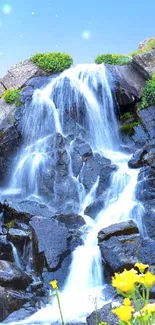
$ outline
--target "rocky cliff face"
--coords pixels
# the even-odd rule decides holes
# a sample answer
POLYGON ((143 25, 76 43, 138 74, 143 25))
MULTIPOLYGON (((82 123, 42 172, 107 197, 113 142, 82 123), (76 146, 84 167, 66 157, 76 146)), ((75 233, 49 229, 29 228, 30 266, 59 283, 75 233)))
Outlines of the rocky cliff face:
MULTIPOLYGON (((52 209, 36 202, 11 199, 0 203, 0 213, 4 215, 0 222, 0 272, 0 300, 3 301, 0 321, 4 320, 9 314, 23 306, 22 317, 34 311, 41 299, 45 304, 48 300, 48 283, 55 276, 58 280, 62 288, 71 260, 71 253, 78 246, 83 244, 81 237, 81 228, 86 223, 80 215, 73 213, 71 206, 64 212, 63 208, 66 198, 70 196, 74 205, 79 205, 77 194, 73 189, 72 183, 70 183, 70 192, 65 193, 62 189, 62 183, 68 182, 68 175, 67 146, 80 130, 76 121, 77 117, 73 108, 71 116, 65 115, 65 125, 70 131, 70 136, 66 139, 57 133, 56 146, 56 166, 59 176, 55 185, 58 189, 58 194, 57 200, 60 210, 56 215, 52 209), (13 247, 10 242, 14 243, 22 257, 22 265, 15 266, 15 255, 13 247), (31 284, 33 276, 37 279, 35 285, 31 284), (32 269, 25 268, 29 261, 32 269), (10 300, 2 299, 7 296, 10 300), (7 270, 11 270, 12 277, 7 270)), ((155 215, 154 211, 155 193, 154 189, 155 181, 155 107, 150 107, 136 113, 138 124, 134 128, 134 133, 130 136, 122 136, 122 146, 127 147, 133 155, 129 163, 130 168, 141 168, 138 179, 137 192, 137 198, 143 203, 145 210, 143 218, 148 237, 146 240, 139 233, 136 225, 131 222, 107 229, 103 229, 99 234, 99 242, 105 266, 105 274, 109 282, 109 276, 125 267, 129 268, 138 260, 155 266, 154 248, 155 232, 154 221, 155 215)), ((15 157, 17 156, 23 142, 22 133, 22 118, 25 108, 31 101, 35 89, 39 89, 46 85, 52 77, 47 75, 39 69, 30 61, 26 60, 10 69, 5 77, 0 80, 0 95, 8 88, 21 88, 20 99, 23 105, 19 108, 8 104, 1 97, 0 102, 0 186, 6 186, 9 182, 15 157)), ((87 142, 76 137, 72 151, 73 173, 75 177, 81 177, 84 185, 85 191, 89 191, 99 175, 99 181, 97 189, 97 199, 91 204, 86 207, 85 213, 94 218, 104 205, 104 193, 109 186, 111 174, 116 170, 116 166, 112 164, 110 160, 93 153, 87 142)), ((131 64, 127 66, 113 66, 109 67, 115 81, 113 85, 113 95, 119 106, 117 113, 118 117, 125 112, 135 112, 135 106, 140 100, 142 91, 146 81, 155 71, 155 51, 150 52, 134 58, 131 64)), ((53 185, 53 178, 47 175, 41 185, 41 192, 48 195, 53 185)), ((108 314, 106 310, 100 310, 106 316, 108 321, 108 314)), ((114 324, 116 320, 110 319, 110 324, 114 324)), ((88 323, 94 324, 90 317, 88 323)), ((81 113, 85 108, 81 106, 81 113)))

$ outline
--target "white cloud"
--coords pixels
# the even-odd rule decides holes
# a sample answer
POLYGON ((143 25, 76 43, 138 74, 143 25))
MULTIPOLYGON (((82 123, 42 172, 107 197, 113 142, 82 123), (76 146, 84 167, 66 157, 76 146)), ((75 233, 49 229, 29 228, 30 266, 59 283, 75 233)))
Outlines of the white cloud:
POLYGON ((87 30, 84 30, 81 35, 84 40, 89 40, 91 37, 91 32, 87 30))
POLYGON ((3 13, 6 15, 10 15, 12 11, 12 7, 8 4, 5 4, 2 9, 3 13))
POLYGON ((33 15, 35 15, 35 12, 30 13, 33 15))

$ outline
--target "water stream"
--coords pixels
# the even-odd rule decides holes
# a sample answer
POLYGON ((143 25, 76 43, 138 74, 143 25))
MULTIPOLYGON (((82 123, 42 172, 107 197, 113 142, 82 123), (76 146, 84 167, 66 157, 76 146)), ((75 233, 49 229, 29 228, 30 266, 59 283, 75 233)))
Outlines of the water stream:
MULTIPOLYGON (((102 209, 94 220, 84 214, 85 207, 95 200, 99 177, 96 180, 89 193, 85 191, 82 181, 80 182, 79 177, 74 177, 72 169, 71 151, 75 138, 67 145, 68 173, 67 184, 71 185, 78 194, 77 205, 74 204, 71 196, 68 196, 65 201, 66 206, 74 205, 75 212, 82 214, 86 221, 86 225, 83 230, 84 245, 79 247, 74 251, 68 277, 66 281, 65 286, 60 295, 65 322, 72 321, 72 322, 85 321, 86 316, 95 309, 90 297, 102 297, 101 306, 104 302, 102 291, 105 285, 103 277, 103 270, 100 252, 97 242, 97 233, 103 228, 111 224, 124 220, 133 219, 137 222, 140 229, 142 232, 141 219, 142 207, 135 197, 135 190, 137 182, 138 170, 132 170, 128 168, 129 155, 121 151, 115 107, 111 90, 112 79, 104 65, 93 65, 79 65, 64 72, 59 76, 53 79, 45 88, 35 91, 32 104, 26 107, 23 123, 23 128, 24 146, 20 155, 15 162, 15 170, 10 185, 10 190, 14 193, 20 193, 21 197, 45 199, 45 193, 42 192, 40 183, 44 182, 49 170, 54 170, 56 163, 56 137, 58 133, 66 139, 71 132, 71 128, 67 128, 67 121, 65 114, 69 117, 72 116, 76 122, 77 130, 76 136, 83 138, 88 142, 91 147, 93 152, 110 159, 117 167, 111 178, 111 185, 104 195, 104 209, 102 209)), ((28 323, 32 325, 36 323, 49 324, 59 319, 59 313, 56 302, 54 299, 52 306, 50 305, 40 310, 34 315, 27 320, 23 320, 20 324, 28 323)), ((51 183, 51 195, 47 202, 56 209, 58 203, 57 199, 58 195, 57 191, 59 179, 58 172, 54 177, 54 187, 51 183)))

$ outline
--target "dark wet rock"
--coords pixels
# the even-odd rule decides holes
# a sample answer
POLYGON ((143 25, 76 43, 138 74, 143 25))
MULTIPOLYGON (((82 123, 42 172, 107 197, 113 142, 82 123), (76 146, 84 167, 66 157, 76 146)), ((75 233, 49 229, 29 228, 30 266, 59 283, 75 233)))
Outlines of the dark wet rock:
POLYGON ((142 149, 141 149, 137 151, 133 154, 133 155, 131 159, 129 160, 128 165, 131 168, 138 168, 143 166, 143 157, 147 151, 142 149))
POLYGON ((112 173, 113 169, 112 165, 110 160, 100 156, 101 155, 96 155, 92 157, 91 156, 87 158, 80 173, 80 183, 81 181, 87 191, 91 191, 90 190, 97 180, 100 175, 100 179, 98 189, 98 196, 102 194, 103 190, 104 190, 108 187, 110 179, 110 174, 112 173))
POLYGON ((137 261, 141 261, 142 263, 151 265, 155 263, 155 259, 154 242, 151 238, 145 237, 147 238, 143 238, 138 234, 131 234, 133 235, 128 235, 114 236, 107 240, 102 242, 100 245, 102 257, 106 265, 111 269, 113 273, 116 272, 120 272, 124 270, 124 268, 128 269, 132 268, 137 261))
POLYGON ((28 224, 28 223, 33 216, 38 215, 46 217, 50 217, 48 216, 52 215, 52 211, 44 204, 33 201, 23 200, 24 201, 16 200, 8 200, 10 199, 0 202, 0 212, 3 212, 4 218, 3 216, 5 223, 6 223, 12 220, 15 220, 15 223, 19 221, 28 224))
POLYGON ((34 292, 39 291, 37 290, 43 288, 43 282, 42 281, 38 281, 30 284, 31 292, 34 292))
POLYGON ((89 145, 89 144, 84 141, 80 139, 76 139, 73 144, 72 147, 71 153, 72 163, 72 168, 74 176, 76 177, 78 176, 83 165, 83 162, 90 156, 92 156, 92 151, 89 145))
POLYGON ((126 221, 111 225, 109 227, 105 228, 102 229, 98 234, 98 240, 100 244, 102 241, 106 241, 110 239, 111 237, 115 236, 128 235, 135 234, 139 233, 138 228, 134 221, 130 220, 126 221))
MULTIPOLYGON (((33 297, 32 294, 28 293, 27 293, 24 291, 18 291, 10 289, 5 289, 7 288, 0 287, 0 320, 1 322, 6 319, 9 315, 10 314, 19 309, 27 302, 29 302, 32 298, 33 297)), ((16 321, 19 319, 17 318, 14 320, 16 321)), ((6 323, 7 323, 7 321, 3 322, 6 323)), ((11 319, 10 317, 9 319, 11 319)))
POLYGON ((141 168, 141 169, 138 176, 138 182, 136 188, 136 195, 137 199, 143 202, 148 201, 146 200, 151 200, 155 199, 155 169, 150 166, 145 166, 141 168))
POLYGON ((104 196, 102 196, 98 198, 92 203, 88 206, 86 208, 84 212, 87 215, 93 219, 95 219, 98 214, 104 207, 104 196))
POLYGON ((55 220, 54 219, 39 217, 32 217, 30 224, 32 228, 33 238, 33 244, 35 257, 35 261, 36 267, 40 270, 47 264, 48 269, 53 270, 58 268, 64 258, 68 255, 70 251, 69 246, 69 240, 71 236, 66 228, 55 220))
POLYGON ((33 92, 34 94, 34 89, 32 87, 28 86, 26 87, 25 87, 21 90, 20 95, 20 101, 24 104, 31 101, 32 100, 33 92))
POLYGON ((148 237, 149 237, 155 240, 155 208, 154 210, 155 204, 155 199, 153 200, 149 200, 144 202, 144 208, 142 218, 142 223, 146 233, 148 237))
POLYGON ((45 87, 50 81, 51 80, 59 75, 57 74, 52 75, 54 76, 40 76, 29 79, 26 83, 26 86, 30 86, 34 89, 39 89, 45 87))
POLYGON ((151 77, 154 72, 155 74, 155 50, 152 50, 154 51, 144 53, 140 55, 136 55, 133 59, 133 68, 134 66, 136 70, 137 68, 144 76, 148 76, 151 77))
MULTIPOLYGON (((24 304, 20 309, 13 312, 11 312, 11 314, 7 317, 3 323, 5 324, 13 322, 17 322, 26 318, 30 316, 36 312, 37 310, 38 309, 33 306, 32 305, 32 304, 28 302, 29 303, 24 304)), ((32 325, 31 323, 30 325, 32 325)))
POLYGON ((49 283, 54 279, 56 279, 58 282, 60 290, 61 289, 63 289, 66 280, 69 273, 69 268, 71 264, 72 260, 71 254, 70 253, 62 262, 60 268, 52 272, 51 270, 51 272, 46 269, 45 268, 42 274, 42 278, 44 283, 45 288, 47 288, 51 289, 51 287, 49 283))
POLYGON ((84 225, 85 225, 85 220, 80 215, 72 214, 68 214, 66 215, 56 215, 54 218, 65 225, 68 229, 78 229, 84 225))
POLYGON ((12 162, 14 157, 17 153, 20 146, 21 140, 21 136, 17 131, 13 124, 12 127, 11 125, 8 129, 0 131, 0 185, 4 185, 5 183, 9 181, 9 177, 12 171, 12 162))
POLYGON ((106 166, 101 169, 100 174, 99 182, 98 187, 96 193, 97 197, 103 195, 110 185, 111 177, 114 171, 115 172, 117 170, 117 166, 115 165, 109 165, 111 166, 106 166))
MULTIPOLYGON (((98 321, 99 323, 105 321, 103 322, 107 322, 108 325, 117 325, 118 323, 118 319, 115 314, 112 313, 112 309, 114 305, 114 303, 109 303, 105 305, 102 308, 97 310, 98 316, 98 321)), ((96 315, 95 310, 91 315, 87 317, 87 324, 90 325, 95 325, 96 323, 96 315)))
POLYGON ((16 289, 23 290, 27 288, 32 281, 32 279, 27 273, 20 269, 14 264, 8 261, 6 261, 0 260, 0 285, 6 287, 10 287, 16 289))
POLYGON ((117 94, 117 97, 118 103, 124 107, 125 106, 132 105, 135 101, 139 100, 141 96, 142 90, 145 86, 146 81, 148 78, 148 74, 145 76, 139 71, 134 67, 132 63, 130 63, 130 64, 122 66, 111 66, 109 67, 112 72, 113 75, 115 80, 115 90, 117 94))
POLYGON ((10 228, 7 233, 7 239, 14 243, 14 244, 19 246, 22 247, 30 240, 29 235, 29 233, 25 231, 20 229, 10 228))
POLYGON ((155 107, 153 106, 151 106, 146 109, 140 110, 137 114, 140 119, 142 124, 144 127, 145 128, 150 140, 155 138, 155 107))
POLYGON ((0 235, 0 260, 4 260, 12 262, 14 261, 13 255, 12 248, 11 244, 7 241, 6 236, 0 235))

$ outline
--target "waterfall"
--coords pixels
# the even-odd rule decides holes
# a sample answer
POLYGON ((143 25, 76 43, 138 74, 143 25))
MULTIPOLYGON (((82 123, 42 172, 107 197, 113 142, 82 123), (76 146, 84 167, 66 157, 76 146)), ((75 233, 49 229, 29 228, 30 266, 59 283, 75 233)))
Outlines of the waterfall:
MULTIPOLYGON (((40 185, 48 179, 48 171, 52 172, 52 179, 48 201, 56 209, 61 203, 58 199, 58 185, 61 184, 65 200, 66 211, 71 206, 84 217, 86 224, 83 230, 84 245, 77 248, 73 253, 72 263, 70 267, 69 274, 64 287, 60 294, 61 301, 65 322, 84 321, 87 315, 95 309, 90 297, 101 297, 104 286, 103 271, 100 252, 97 242, 97 235, 100 230, 108 225, 129 219, 136 219, 141 229, 141 207, 135 198, 135 190, 139 170, 130 170, 127 165, 131 155, 121 152, 115 107, 111 89, 112 79, 104 65, 90 65, 79 65, 64 72, 52 80, 45 88, 35 91, 31 105, 26 106, 23 121, 23 131, 24 145, 21 153, 17 160, 10 186, 12 191, 20 193, 21 197, 36 198, 45 200, 46 196, 40 185), (77 135, 91 146, 93 153, 97 153, 111 160, 118 167, 111 177, 111 185, 104 195, 104 207, 94 220, 84 214, 85 207, 95 199, 99 180, 98 177, 88 194, 85 190, 81 180, 73 175, 71 160, 72 145, 77 135), (74 127, 73 139, 66 146, 65 161, 68 167, 65 180, 65 189, 57 168, 57 159, 56 144, 58 135, 67 141, 68 137, 72 132, 72 124, 67 124, 71 116, 74 127), (70 192, 66 194, 66 186, 71 186, 77 195, 77 205, 72 199, 70 192), (137 216, 139 210, 139 221, 135 218, 134 210, 136 206, 137 216)), ((56 300, 52 304, 42 309, 28 319, 18 324, 35 323, 49 324, 59 319, 59 313, 56 300)), ((101 301, 101 307, 103 304, 104 296, 101 301)))
POLYGON ((22 264, 21 266, 20 258, 18 252, 16 248, 12 242, 10 242, 11 246, 12 246, 12 250, 15 264, 21 269, 22 269, 22 264))

